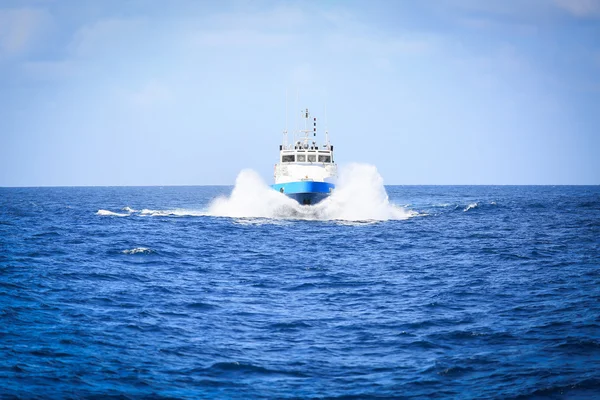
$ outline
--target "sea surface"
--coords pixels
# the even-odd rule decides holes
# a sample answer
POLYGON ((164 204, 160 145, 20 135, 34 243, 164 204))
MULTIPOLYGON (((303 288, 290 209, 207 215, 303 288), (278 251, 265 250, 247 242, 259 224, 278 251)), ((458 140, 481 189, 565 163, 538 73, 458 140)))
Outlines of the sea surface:
POLYGON ((340 188, 341 197, 319 208, 297 205, 265 187, 256 188, 254 174, 246 172, 233 187, 98 187, 0 188, 0 398, 334 398, 480 398, 600 399, 600 186, 383 186, 376 176, 372 187, 349 184, 340 188))

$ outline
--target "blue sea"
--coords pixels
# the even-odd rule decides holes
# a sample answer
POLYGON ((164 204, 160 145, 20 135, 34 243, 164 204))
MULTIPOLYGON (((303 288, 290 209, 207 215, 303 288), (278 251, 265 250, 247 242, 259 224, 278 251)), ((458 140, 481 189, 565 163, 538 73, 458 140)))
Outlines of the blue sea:
POLYGON ((339 197, 319 206, 301 206, 255 182, 256 177, 248 171, 234 186, 0 188, 0 398, 313 398, 600 399, 600 186, 386 186, 367 169, 363 174, 372 184, 341 186, 339 197))

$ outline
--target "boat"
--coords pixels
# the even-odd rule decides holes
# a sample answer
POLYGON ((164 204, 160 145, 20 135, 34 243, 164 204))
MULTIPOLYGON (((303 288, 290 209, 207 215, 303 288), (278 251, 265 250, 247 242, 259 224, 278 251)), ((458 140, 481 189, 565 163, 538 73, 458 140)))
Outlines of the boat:
POLYGON ((335 182, 337 178, 337 166, 334 160, 333 145, 330 144, 328 131, 325 129, 325 142, 320 146, 316 142, 317 130, 317 117, 311 117, 310 110, 306 109, 302 111, 305 129, 294 132, 292 144, 288 144, 288 134, 287 127, 283 132, 283 140, 279 147, 280 152, 279 161, 275 166, 274 173, 274 184, 270 187, 297 201, 302 205, 314 205, 331 195, 335 188, 335 182))

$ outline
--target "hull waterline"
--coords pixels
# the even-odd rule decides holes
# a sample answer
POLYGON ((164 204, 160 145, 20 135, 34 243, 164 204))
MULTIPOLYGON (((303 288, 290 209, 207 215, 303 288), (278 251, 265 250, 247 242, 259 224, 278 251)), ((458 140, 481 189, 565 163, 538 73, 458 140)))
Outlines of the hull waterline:
POLYGON ((276 190, 295 200, 300 204, 305 205, 313 205, 319 203, 330 195, 335 187, 333 183, 323 182, 302 181, 298 182, 292 182, 272 185, 271 187, 276 190))

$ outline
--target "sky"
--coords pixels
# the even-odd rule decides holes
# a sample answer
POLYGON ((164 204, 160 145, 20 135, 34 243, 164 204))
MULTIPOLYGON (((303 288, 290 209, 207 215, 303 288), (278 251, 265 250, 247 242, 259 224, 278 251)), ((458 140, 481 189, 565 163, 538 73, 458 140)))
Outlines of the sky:
POLYGON ((339 165, 357 162, 376 165, 386 184, 600 184, 600 0, 505 0, 291 1, 97 0, 3 0, 0 4, 0 186, 197 185, 232 185, 241 169, 255 169, 267 183, 272 183, 273 165, 277 162, 283 129, 294 129, 300 109, 309 108, 317 118, 320 138, 327 126, 339 165))

